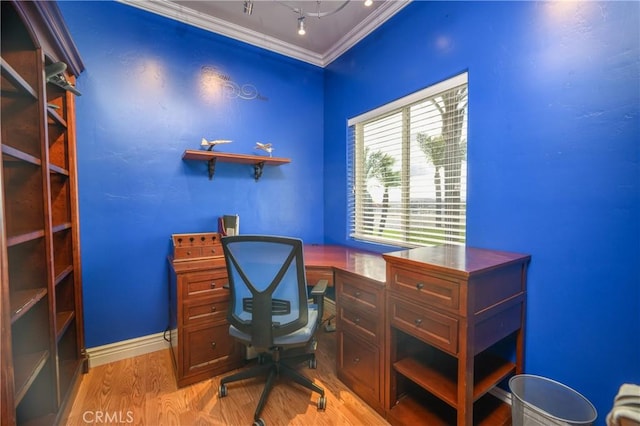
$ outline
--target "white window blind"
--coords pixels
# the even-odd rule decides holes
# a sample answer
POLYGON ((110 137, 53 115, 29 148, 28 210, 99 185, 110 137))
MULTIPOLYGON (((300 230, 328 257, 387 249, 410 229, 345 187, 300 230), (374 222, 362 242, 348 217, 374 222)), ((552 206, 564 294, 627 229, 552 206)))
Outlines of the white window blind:
POLYGON ((349 120, 348 165, 350 237, 357 239, 410 247, 427 245, 450 244, 464 245, 466 233, 466 197, 467 95, 467 72, 349 120))

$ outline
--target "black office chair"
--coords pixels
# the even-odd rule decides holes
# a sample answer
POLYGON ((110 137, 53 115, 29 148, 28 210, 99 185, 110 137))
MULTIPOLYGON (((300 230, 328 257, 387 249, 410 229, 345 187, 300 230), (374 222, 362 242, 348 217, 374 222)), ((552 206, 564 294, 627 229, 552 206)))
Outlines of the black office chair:
POLYGON ((258 353, 257 365, 221 379, 218 397, 226 397, 228 383, 267 374, 266 383, 254 414, 254 426, 264 426, 265 422, 260 415, 277 376, 285 376, 305 387, 320 394, 317 406, 320 411, 326 408, 325 391, 291 367, 307 360, 310 368, 316 368, 314 333, 322 321, 323 299, 327 284, 326 279, 313 286, 311 293, 313 303, 308 299, 307 286, 303 256, 303 242, 299 239, 274 236, 252 235, 225 236, 221 240, 227 267, 231 298, 228 316, 232 336, 258 353))

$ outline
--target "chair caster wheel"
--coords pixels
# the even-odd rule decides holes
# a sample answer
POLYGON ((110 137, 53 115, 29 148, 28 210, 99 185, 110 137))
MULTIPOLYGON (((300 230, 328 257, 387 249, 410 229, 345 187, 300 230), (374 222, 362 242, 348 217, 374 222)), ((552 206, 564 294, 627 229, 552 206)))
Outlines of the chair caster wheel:
POLYGON ((318 399, 317 406, 319 411, 323 411, 326 409, 327 401, 326 397, 323 395, 318 399))
POLYGON ((253 426, 266 426, 266 425, 265 421, 261 418, 259 418, 253 422, 253 426))
POLYGON ((228 396, 227 395, 227 388, 225 384, 221 384, 219 387, 218 392, 218 394, 220 398, 228 396))
POLYGON ((309 368, 312 369, 316 369, 317 367, 317 361, 315 357, 309 359, 309 368))

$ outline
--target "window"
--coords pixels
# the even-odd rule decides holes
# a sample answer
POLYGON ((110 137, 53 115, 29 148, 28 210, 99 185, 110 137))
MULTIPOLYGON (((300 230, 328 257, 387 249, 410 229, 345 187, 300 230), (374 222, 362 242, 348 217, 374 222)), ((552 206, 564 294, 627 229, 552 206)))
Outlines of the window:
POLYGON ((349 155, 348 164, 350 237, 357 239, 409 247, 444 244, 464 245, 466 233, 466 200, 467 92, 467 72, 349 120, 349 155))

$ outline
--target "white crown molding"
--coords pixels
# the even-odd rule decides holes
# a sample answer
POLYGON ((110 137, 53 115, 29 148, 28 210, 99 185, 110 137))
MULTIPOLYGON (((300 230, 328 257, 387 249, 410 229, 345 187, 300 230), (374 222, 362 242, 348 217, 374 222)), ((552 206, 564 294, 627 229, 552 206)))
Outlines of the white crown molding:
POLYGON ((343 37, 322 56, 323 68, 359 42, 411 2, 413 0, 392 0, 386 1, 376 9, 364 20, 343 37))
POLYGON ((152 13, 231 38, 318 66, 324 67, 345 52, 408 4, 412 0, 390 0, 380 6, 362 22, 341 39, 324 54, 319 54, 266 35, 211 16, 206 15, 167 0, 117 0, 117 1, 152 13))

